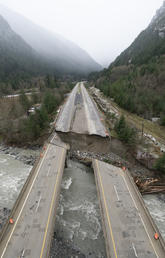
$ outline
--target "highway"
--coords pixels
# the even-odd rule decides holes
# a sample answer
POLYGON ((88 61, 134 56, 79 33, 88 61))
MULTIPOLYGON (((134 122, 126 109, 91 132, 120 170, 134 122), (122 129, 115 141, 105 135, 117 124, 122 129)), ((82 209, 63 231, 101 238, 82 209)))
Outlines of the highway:
POLYGON ((73 115, 75 111, 75 98, 79 85, 79 83, 76 84, 76 85, 69 96, 63 108, 62 112, 58 118, 58 119, 55 126, 57 132, 58 131, 65 132, 69 132, 70 130, 71 122, 72 124, 73 115))
POLYGON ((93 160, 93 164, 95 175, 102 216, 103 226, 106 244, 107 253, 107 257, 116 258, 138 258, 136 257, 144 258, 165 258, 165 252, 164 247, 159 240, 154 239, 155 230, 151 221, 152 220, 146 212, 144 208, 142 199, 140 200, 135 189, 128 176, 127 172, 119 168, 113 166, 107 163, 102 162, 97 160, 93 160))
POLYGON ((95 104, 94 103, 91 99, 88 93, 83 84, 82 82, 81 85, 81 90, 83 98, 84 108, 85 106, 85 111, 88 123, 88 130, 89 134, 94 135, 99 135, 103 137, 106 137, 106 130, 102 123, 101 122, 99 114, 95 104))
POLYGON ((87 91, 84 86, 83 82, 80 82, 75 86, 68 98, 60 114, 55 126, 56 131, 65 132, 74 132, 79 134, 94 135, 98 135, 102 137, 106 137, 107 135, 106 130, 103 124, 102 123, 101 124, 99 111, 97 110, 96 106, 93 101, 90 97, 87 91))
MULTIPOLYGON (((47 145, 43 153, 37 166, 28 178, 27 185, 21 193, 18 199, 18 205, 13 215, 14 224, 8 224, 4 232, 0 247, 0 258, 44 258, 49 257, 49 252, 55 221, 56 210, 58 203, 59 192, 65 163, 66 153, 69 148, 60 138, 55 132, 52 138, 47 145)), ((102 217, 103 227, 108 258, 165 258, 165 245, 160 234, 158 240, 154 239, 155 232, 159 233, 150 215, 146 209, 140 194, 130 176, 127 170, 123 170, 110 164, 93 159, 92 161, 100 206, 102 217)), ((103 154, 103 146, 106 140, 109 142, 105 127, 101 122, 99 112, 95 104, 90 97, 83 83, 78 83, 69 96, 60 113, 57 121, 55 125, 56 131, 64 132, 73 132, 91 138, 87 145, 92 145, 95 138, 89 135, 97 135, 102 144, 99 145, 99 151, 103 154)), ((75 141, 76 136, 73 133, 71 141, 75 141)), ((65 134, 66 138, 69 134, 65 134)), ((96 143, 98 146, 98 138, 96 143)))
POLYGON ((44 155, 41 159, 29 182, 28 186, 20 200, 20 202, 16 211, 13 218, 14 220, 14 224, 9 225, 4 236, 0 246, 0 258, 15 258, 19 257, 40 258, 44 258, 48 257, 51 240, 54 227, 55 219, 55 213, 58 202, 58 198, 59 194, 61 181, 65 162, 66 150, 64 147, 58 147, 54 139, 52 139, 51 143, 47 145, 44 155))

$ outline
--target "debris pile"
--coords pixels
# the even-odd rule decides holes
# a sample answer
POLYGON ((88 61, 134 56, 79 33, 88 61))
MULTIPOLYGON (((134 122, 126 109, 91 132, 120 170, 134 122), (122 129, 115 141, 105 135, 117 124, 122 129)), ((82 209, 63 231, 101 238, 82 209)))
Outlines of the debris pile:
POLYGON ((156 178, 149 178, 145 180, 140 179, 136 177, 134 177, 134 181, 139 189, 139 191, 143 194, 159 193, 163 193, 164 192, 165 194, 165 183, 162 183, 160 179, 156 178))

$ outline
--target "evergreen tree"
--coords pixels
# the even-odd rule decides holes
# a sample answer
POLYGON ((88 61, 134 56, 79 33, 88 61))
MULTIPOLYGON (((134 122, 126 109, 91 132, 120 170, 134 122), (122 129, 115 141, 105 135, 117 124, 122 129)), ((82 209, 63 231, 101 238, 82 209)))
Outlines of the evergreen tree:
POLYGON ((115 125, 115 129, 117 133, 120 140, 131 145, 134 145, 136 141, 136 133, 135 129, 128 126, 125 120, 125 117, 122 115, 118 121, 117 121, 115 125))
POLYGON ((22 90, 20 95, 19 98, 20 102, 26 112, 30 107, 30 105, 31 105, 29 100, 27 96, 23 90, 22 90))
POLYGON ((161 156, 163 157, 160 157, 157 161, 155 165, 155 168, 160 171, 165 173, 165 153, 161 156))
POLYGON ((50 92, 47 92, 45 95, 44 100, 44 104, 48 114, 50 114, 56 109, 57 105, 55 96, 50 92))

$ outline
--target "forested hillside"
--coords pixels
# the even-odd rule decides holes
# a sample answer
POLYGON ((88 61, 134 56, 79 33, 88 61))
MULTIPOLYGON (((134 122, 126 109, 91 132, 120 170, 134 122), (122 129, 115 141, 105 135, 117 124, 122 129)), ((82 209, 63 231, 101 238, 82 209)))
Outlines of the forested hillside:
POLYGON ((101 89, 106 95, 111 97, 122 107, 130 111, 149 119, 156 116, 161 118, 161 124, 165 126, 165 1, 162 7, 157 12, 147 29, 142 32, 135 40, 128 49, 127 49, 112 63, 108 69, 106 69, 100 73, 95 73, 90 75, 90 79, 95 81, 97 87, 101 89))
POLYGON ((26 79, 29 77, 35 76, 41 74, 46 71, 48 71, 48 68, 47 68, 45 63, 44 62, 39 56, 36 51, 31 48, 24 40, 13 31, 9 25, 1 15, 0 18, 0 80, 1 84, 4 83, 12 83, 12 84, 14 88, 14 82, 19 80, 20 79, 26 79))

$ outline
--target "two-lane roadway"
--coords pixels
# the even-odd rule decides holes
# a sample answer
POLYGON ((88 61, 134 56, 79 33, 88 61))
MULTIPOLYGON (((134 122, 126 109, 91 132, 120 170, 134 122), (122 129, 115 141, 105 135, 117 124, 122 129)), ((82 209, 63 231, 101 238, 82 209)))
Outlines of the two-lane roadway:
POLYGON ((104 231, 107 250, 107 258, 165 258, 165 251, 164 247, 159 240, 155 240, 154 237, 155 231, 152 223, 142 204, 142 201, 135 190, 126 172, 119 168, 103 162, 97 160, 93 160, 93 164, 97 186, 99 200, 102 214, 102 218, 104 231))
POLYGON ((27 188, 23 195, 14 217, 14 224, 9 226, 9 228, 6 233, 0 246, 0 258, 16 258, 20 257, 35 258, 44 258, 48 257, 51 239, 54 226, 55 216, 55 211, 58 203, 58 199, 64 166, 65 163, 66 149, 53 144, 49 144, 46 151, 44 155, 40 161, 34 175, 29 183, 27 188))
POLYGON ((79 82, 74 88, 69 96, 67 101, 64 106, 60 114, 55 126, 56 131, 65 132, 72 132, 80 134, 93 135, 97 135, 103 137, 107 137, 106 129, 105 128, 100 119, 100 115, 93 101, 90 97, 85 87, 83 82, 79 82))

